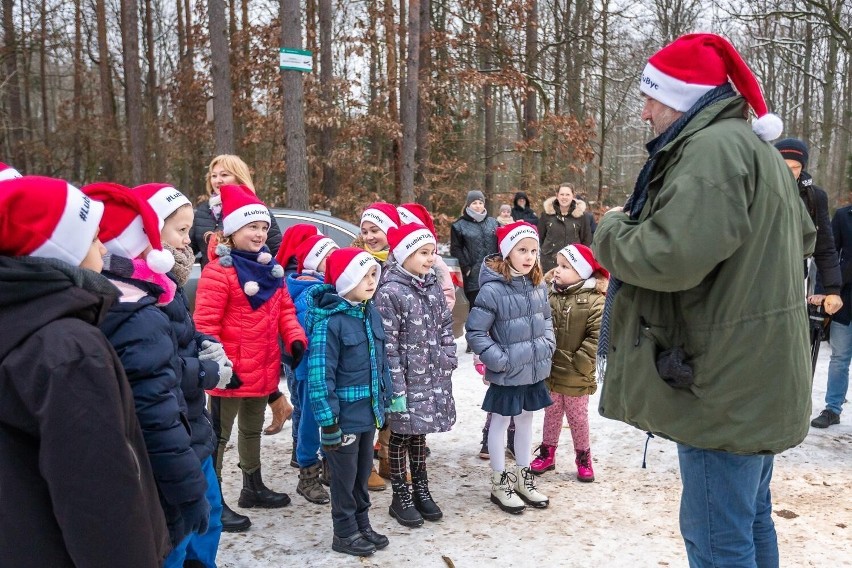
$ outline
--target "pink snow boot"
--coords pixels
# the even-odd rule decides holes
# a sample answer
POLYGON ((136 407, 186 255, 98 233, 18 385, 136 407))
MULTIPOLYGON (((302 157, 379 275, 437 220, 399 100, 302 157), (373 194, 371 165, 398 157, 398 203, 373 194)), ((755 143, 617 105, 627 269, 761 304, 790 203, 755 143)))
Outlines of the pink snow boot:
POLYGON ((577 479, 582 482, 594 482, 594 472, 592 466, 592 459, 590 450, 586 450, 584 451, 576 451, 576 456, 575 463, 577 467, 577 479))
POLYGON ((536 475, 540 475, 547 471, 555 469, 555 456, 556 446, 552 446, 542 443, 537 450, 539 454, 532 462, 529 467, 530 471, 536 475))

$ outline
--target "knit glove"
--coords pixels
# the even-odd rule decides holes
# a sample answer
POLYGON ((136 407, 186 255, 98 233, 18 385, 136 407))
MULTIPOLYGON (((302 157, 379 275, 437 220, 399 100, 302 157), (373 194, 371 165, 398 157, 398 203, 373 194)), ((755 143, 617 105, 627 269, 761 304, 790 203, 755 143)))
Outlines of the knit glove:
POLYGON ((224 357, 226 357, 224 349, 221 343, 208 340, 203 340, 201 344, 201 349, 198 354, 198 360, 218 360, 224 357))
POLYGON ((306 347, 304 343, 300 340, 296 340, 290 344, 291 360, 292 358, 290 366, 294 371, 298 366, 304 355, 306 347))
POLYGON ((403 413, 407 411, 407 396, 400 396, 398 397, 394 397, 391 399, 391 403, 388 408, 388 412, 403 413))
POLYGON ((322 448, 326 451, 332 451, 337 449, 341 446, 342 440, 342 432, 338 424, 334 424, 330 426, 322 426, 321 439, 322 448))
POLYGON ((210 507, 206 498, 202 498, 180 505, 180 510, 186 534, 196 533, 202 535, 207 532, 210 512, 210 507))
POLYGON ((215 388, 222 389, 228 388, 228 387, 233 375, 233 368, 232 363, 226 356, 225 358, 216 361, 219 370, 218 372, 219 380, 215 388))

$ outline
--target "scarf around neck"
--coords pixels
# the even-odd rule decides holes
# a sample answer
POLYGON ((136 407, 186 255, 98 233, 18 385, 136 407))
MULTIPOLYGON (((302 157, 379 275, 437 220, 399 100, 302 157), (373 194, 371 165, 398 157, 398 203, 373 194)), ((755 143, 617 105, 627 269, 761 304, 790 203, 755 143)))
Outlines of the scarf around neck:
POLYGON ((480 213, 475 211, 469 207, 466 207, 465 211, 467 215, 473 219, 477 223, 484 221, 487 216, 487 211, 480 213))
POLYGON ((163 242, 163 248, 171 253, 175 259, 175 263, 171 271, 179 286, 183 287, 189 279, 193 265, 195 261, 195 256, 192 248, 188 246, 181 249, 177 249, 163 242))
POLYGON ((220 264, 233 267, 235 271, 243 292, 253 310, 257 310, 277 292, 284 284, 284 270, 271 256, 268 248, 264 245, 260 252, 253 252, 230 249, 227 255, 220 255, 220 264), (223 260, 227 258, 231 260, 223 260))
MULTIPOLYGON (((648 186, 658 161, 660 151, 677 138, 686 126, 695 116, 708 107, 718 102, 732 97, 736 95, 730 83, 726 83, 707 92, 688 110, 665 131, 645 145, 650 155, 639 174, 633 192, 624 205, 624 211, 632 221, 637 221, 647 201, 648 193, 648 186)), ((611 275, 606 297, 599 336, 596 367, 598 382, 603 382, 605 374, 609 345, 610 321, 615 298, 622 284, 615 276, 611 275)))

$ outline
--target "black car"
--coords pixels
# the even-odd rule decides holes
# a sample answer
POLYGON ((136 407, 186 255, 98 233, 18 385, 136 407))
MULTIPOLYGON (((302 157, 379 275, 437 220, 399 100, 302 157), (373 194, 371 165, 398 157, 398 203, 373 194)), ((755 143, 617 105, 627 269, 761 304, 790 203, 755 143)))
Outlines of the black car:
MULTIPOLYGON (((347 221, 332 216, 326 212, 311 212, 279 208, 271 208, 271 212, 283 233, 289 227, 296 224, 304 223, 315 225, 320 233, 331 238, 341 247, 350 246, 360 232, 359 227, 347 221)), ((449 267, 452 279, 456 287, 456 301, 453 313, 453 331, 456 338, 464 334, 464 326, 469 309, 469 304, 463 292, 462 276, 458 261, 454 257, 442 255, 443 259, 449 267)), ((201 272, 200 264, 196 263, 193 267, 190 278, 184 287, 193 309, 194 304, 197 282, 201 272)))

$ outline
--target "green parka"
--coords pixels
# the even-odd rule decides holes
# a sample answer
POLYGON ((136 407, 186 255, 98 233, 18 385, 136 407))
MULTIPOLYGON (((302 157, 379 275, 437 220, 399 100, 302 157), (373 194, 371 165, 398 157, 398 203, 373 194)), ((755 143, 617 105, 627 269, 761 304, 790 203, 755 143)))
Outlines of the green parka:
POLYGON ((551 286, 549 297, 556 340, 556 350, 553 356, 551 371, 547 384, 551 391, 568 396, 579 396, 595 394, 597 388, 595 367, 599 333, 605 297, 597 285, 603 283, 597 279, 576 284, 561 292, 557 291, 551 286))
POLYGON ((800 443, 807 433, 811 403, 811 376, 802 259, 813 250, 816 233, 781 155, 768 143, 759 140, 745 120, 745 102, 740 96, 710 105, 691 120, 677 138, 664 147, 650 181, 648 199, 637 221, 618 211, 604 216, 596 231, 593 247, 598 261, 623 283, 613 303, 609 353, 599 410, 602 415, 690 446, 742 454, 779 453, 800 443), (694 371, 695 383, 687 389, 673 389, 659 377, 655 364, 657 354, 674 346, 682 346, 694 371))

